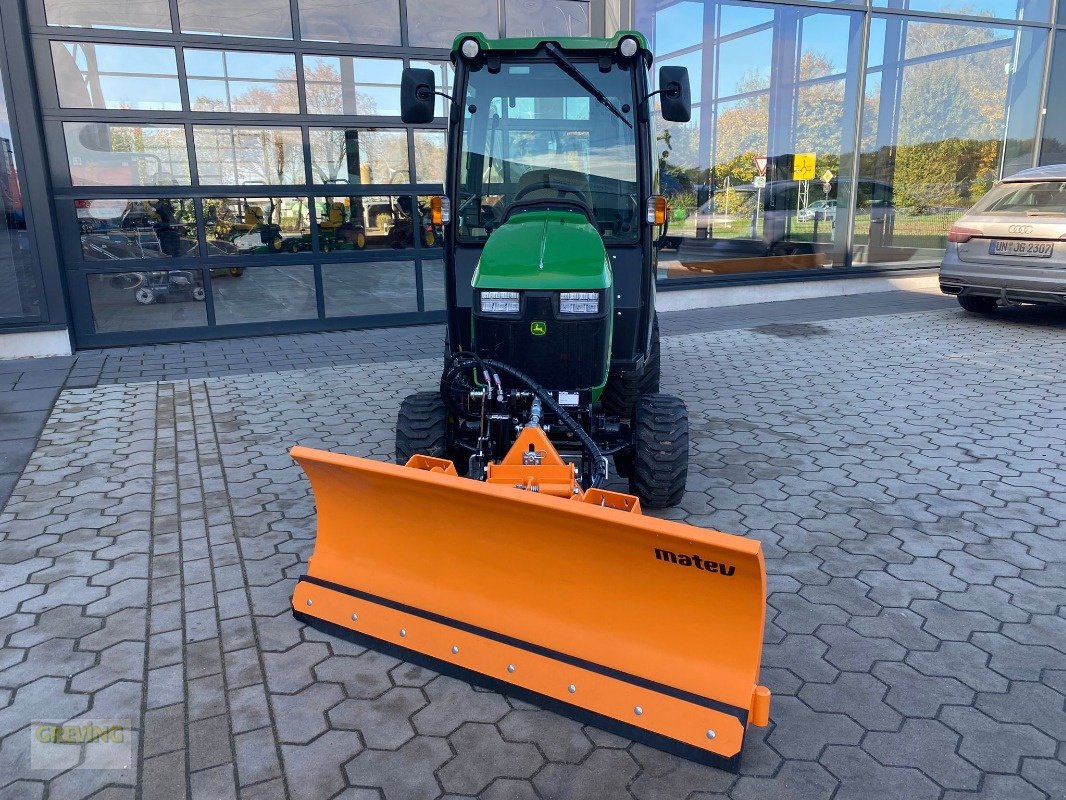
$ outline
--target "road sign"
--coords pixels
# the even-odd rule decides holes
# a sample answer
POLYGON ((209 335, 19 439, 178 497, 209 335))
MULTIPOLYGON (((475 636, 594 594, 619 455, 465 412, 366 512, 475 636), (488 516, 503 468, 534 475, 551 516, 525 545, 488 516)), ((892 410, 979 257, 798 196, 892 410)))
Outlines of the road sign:
POLYGON ((755 156, 753 159, 755 166, 760 176, 764 176, 767 170, 768 158, 765 156, 755 156))
POLYGON ((793 166, 793 180, 800 181, 813 179, 815 176, 816 154, 812 153, 798 153, 794 155, 793 166))
POLYGON ((827 169, 821 176, 822 181, 825 183, 830 183, 835 176, 831 170, 827 169))
POLYGON ((767 178, 763 175, 753 177, 753 186, 757 188, 762 188, 766 186, 767 178))

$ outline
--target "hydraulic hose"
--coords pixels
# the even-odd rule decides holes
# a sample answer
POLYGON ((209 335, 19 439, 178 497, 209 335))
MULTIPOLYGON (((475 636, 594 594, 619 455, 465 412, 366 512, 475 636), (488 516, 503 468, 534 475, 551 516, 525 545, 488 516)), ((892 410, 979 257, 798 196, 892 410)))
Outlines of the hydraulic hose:
POLYGON ((592 463, 591 487, 600 488, 607 480, 607 458, 595 442, 575 419, 559 404, 551 393, 525 373, 503 362, 488 358, 482 358, 471 352, 464 351, 455 354, 447 362, 441 380, 441 393, 446 404, 453 413, 463 416, 459 409, 455 409, 451 393, 452 384, 458 373, 473 368, 482 370, 486 368, 506 375, 524 385, 540 400, 543 406, 551 410, 566 427, 577 437, 592 463))

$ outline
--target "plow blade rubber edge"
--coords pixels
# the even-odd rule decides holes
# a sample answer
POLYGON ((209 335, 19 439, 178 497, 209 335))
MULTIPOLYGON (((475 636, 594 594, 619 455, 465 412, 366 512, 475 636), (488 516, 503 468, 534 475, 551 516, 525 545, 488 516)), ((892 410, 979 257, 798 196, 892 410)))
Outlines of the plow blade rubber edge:
POLYGON ((766 597, 765 574, 760 542, 626 511, 336 453, 296 447, 291 452, 309 477, 317 505, 318 529, 314 552, 292 598, 296 617, 329 632, 530 701, 566 715, 701 762, 736 769, 747 724, 767 724, 770 693, 758 684, 766 597))

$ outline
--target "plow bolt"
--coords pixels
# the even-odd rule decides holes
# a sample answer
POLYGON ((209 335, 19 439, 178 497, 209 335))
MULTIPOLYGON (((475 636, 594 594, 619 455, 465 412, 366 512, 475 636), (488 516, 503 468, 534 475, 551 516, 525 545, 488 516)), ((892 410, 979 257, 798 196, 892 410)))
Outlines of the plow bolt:
POLYGON ((576 692, 576 687, 573 683, 568 686, 568 692, 572 694, 576 692))

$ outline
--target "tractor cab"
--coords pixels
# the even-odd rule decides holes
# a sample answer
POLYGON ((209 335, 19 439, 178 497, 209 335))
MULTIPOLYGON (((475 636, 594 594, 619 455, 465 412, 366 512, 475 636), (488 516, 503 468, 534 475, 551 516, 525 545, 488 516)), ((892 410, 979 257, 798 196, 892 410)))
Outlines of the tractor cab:
MULTIPOLYGON (((438 95, 449 97, 449 148, 445 198, 438 207, 446 238, 445 259, 449 318, 448 335, 452 350, 476 350, 477 316, 491 313, 481 291, 506 291, 516 275, 501 276, 483 256, 496 249, 489 244, 505 224, 532 213, 563 212, 570 224, 587 225, 607 257, 609 294, 601 276, 554 287, 539 279, 544 290, 583 289, 600 294, 600 313, 609 310, 610 361, 602 365, 611 375, 604 402, 623 415, 632 410, 634 387, 643 373, 656 373, 654 306, 656 247, 665 222, 665 202, 655 195, 657 162, 652 151, 652 97, 657 95, 664 119, 687 122, 690 112, 687 71, 677 66, 660 69, 659 92, 651 93, 648 70, 653 60, 645 38, 636 32, 622 32, 609 39, 583 38, 489 40, 477 33, 459 35, 452 49, 456 80, 451 90, 435 86, 432 70, 405 69, 401 94, 405 122, 432 121, 438 95)), ((537 242, 528 242, 529 281, 539 282, 537 273, 551 266, 543 263, 537 242)), ((512 343, 524 351, 522 356, 496 349, 494 355, 527 363, 527 344, 512 343)), ((604 388, 605 371, 594 386, 604 388)))

